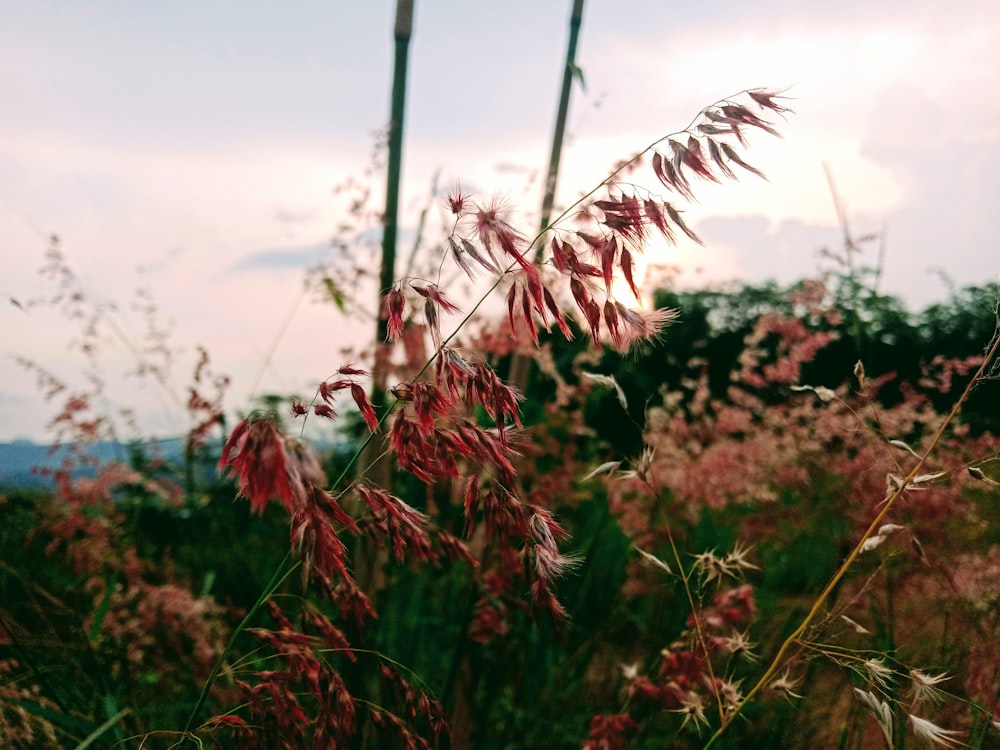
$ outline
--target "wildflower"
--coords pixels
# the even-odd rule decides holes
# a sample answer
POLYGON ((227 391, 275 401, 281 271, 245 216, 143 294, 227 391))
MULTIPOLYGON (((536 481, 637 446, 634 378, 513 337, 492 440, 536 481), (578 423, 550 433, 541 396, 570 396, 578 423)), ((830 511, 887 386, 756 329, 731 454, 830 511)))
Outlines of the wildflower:
POLYGON ((436 284, 419 285, 414 283, 410 283, 411 288, 426 299, 431 300, 447 312, 458 312, 459 308, 447 299, 439 289, 436 284))
POLYGON ((721 697, 727 713, 736 709, 743 700, 743 696, 740 687, 742 681, 733 682, 723 680, 720 684, 718 690, 720 698, 721 697))
POLYGON ((700 143, 694 136, 689 136, 687 144, 682 145, 671 139, 670 144, 675 151, 675 163, 679 159, 681 163, 700 178, 714 182, 720 181, 711 171, 703 155, 700 143))
POLYGON ((492 260, 479 252, 475 245, 466 239, 461 239, 462 250, 482 266, 497 276, 502 276, 503 272, 494 259, 492 260))
POLYGON ((893 720, 891 711, 887 703, 877 698, 873 693, 854 688, 854 693, 876 720, 880 727, 888 747, 893 747, 892 734, 893 736, 893 720))
POLYGON ((748 570, 759 570, 759 567, 749 562, 745 557, 753 547, 744 547, 741 543, 737 543, 733 550, 727 553, 725 560, 725 565, 737 572, 748 570))
POLYGON ((528 273, 535 271, 534 267, 523 255, 518 246, 524 244, 524 239, 504 217, 507 208, 501 198, 494 196, 488 203, 476 205, 475 218, 475 232, 495 265, 500 265, 493 250, 496 245, 528 273))
POLYGON ((336 499, 329 493, 311 484, 305 501, 299 504, 292 515, 290 527, 291 546, 302 559, 303 579, 307 581, 313 574, 328 580, 336 576, 343 580, 350 580, 350 575, 347 569, 347 548, 337 535, 336 524, 357 534, 359 529, 352 517, 343 510, 336 499))
POLYGON ((875 549, 885 541, 886 537, 880 534, 876 534, 865 540, 860 550, 860 555, 875 549))
POLYGON ((393 556, 398 560, 402 561, 405 548, 410 548, 414 557, 435 563, 439 560, 432 548, 429 536, 425 528, 429 520, 425 514, 413 508, 402 500, 380 489, 358 485, 354 489, 372 512, 373 518, 369 526, 369 533, 375 537, 377 543, 381 543, 381 538, 387 537, 391 541, 393 556))
POLYGON ((937 675, 931 675, 912 668, 909 672, 914 702, 918 702, 926 700, 933 702, 940 702, 942 698, 941 692, 936 686, 940 683, 950 679, 950 675, 944 673, 937 675))
POLYGON ((790 700, 794 698, 797 699, 802 698, 802 695, 793 691, 801 680, 799 679, 792 680, 787 669, 783 675, 770 683, 769 688, 784 694, 786 698, 790 700))
POLYGON ((623 350, 624 344, 621 330, 619 326, 617 310, 614 303, 609 299, 605 303, 603 311, 606 326, 616 349, 623 350))
POLYGON ((699 725, 708 726, 708 720, 704 711, 704 702, 702 696, 691 690, 686 696, 681 699, 681 708, 672 712, 682 714, 684 718, 681 725, 682 730, 688 723, 693 722, 697 731, 699 725))
POLYGON ((454 237, 449 237, 447 240, 450 251, 454 260, 470 279, 474 281, 476 277, 474 268, 465 260, 466 250, 456 241, 454 237))
POLYGON ((872 631, 870 631, 852 619, 845 615, 841 615, 840 618, 852 628, 856 633, 864 635, 870 635, 872 631))
POLYGON ((553 317, 563 336, 567 341, 573 340, 574 336, 563 313, 548 287, 543 287, 542 291, 543 299, 546 308, 553 317))
POLYGON ((588 372, 581 372, 584 378, 598 385, 614 389, 619 403, 623 410, 628 411, 627 399, 623 390, 617 381, 614 376, 588 372))
POLYGON ((969 466, 967 469, 969 475, 978 480, 986 483, 992 486, 1000 486, 1000 483, 990 478, 978 467, 969 466))
POLYGON ((543 580, 539 579, 531 585, 533 605, 536 611, 548 610, 553 622, 558 629, 568 617, 566 610, 543 580))
POLYGON ((394 341, 402 335, 403 331, 403 310, 406 305, 406 298, 398 287, 393 287, 385 297, 386 333, 386 340, 390 341, 394 341))
POLYGON ((792 112, 792 110, 777 103, 773 99, 784 99, 777 93, 771 92, 761 89, 747 91, 749 95, 759 106, 777 113, 792 112))
POLYGON ((723 577, 731 575, 732 571, 724 559, 717 556, 712 550, 695 555, 695 560, 694 567, 703 575, 703 583, 706 585, 714 580, 721 581, 723 577))
POLYGON ((622 676, 627 682, 631 682, 636 679, 639 675, 640 666, 638 662, 634 662, 629 664, 621 664, 619 665, 622 672, 622 676))
POLYGON ((375 432, 378 430, 379 422, 372 405, 366 392, 360 385, 352 383, 351 388, 352 397, 359 409, 369 430, 375 432))
POLYGON ((288 470, 290 474, 305 485, 326 486, 327 478, 318 455, 306 442, 295 438, 285 436, 284 445, 288 460, 288 470))
POLYGON ((628 746, 628 736, 635 733, 641 726, 627 714, 623 713, 612 715, 595 715, 591 720, 589 736, 583 745, 583 750, 625 750, 628 746))
POLYGON ((755 662, 759 658, 752 651, 753 644, 750 640, 746 631, 742 632, 734 631, 731 636, 718 639, 718 644, 720 649, 723 653, 727 653, 735 657, 741 657, 749 662, 755 662))
POLYGON ((796 385, 791 387, 791 391, 811 391, 824 403, 828 403, 836 398, 836 392, 828 387, 822 386, 796 385))
POLYGON ((581 479, 580 481, 587 481, 603 474, 611 474, 620 467, 622 461, 609 461, 601 464, 581 479))
POLYGON ((537 578, 547 583, 561 577, 567 572, 579 566, 581 559, 573 555, 562 555, 554 552, 542 545, 535 545, 534 549, 535 561, 535 570, 537 578))
POLYGON ((633 549, 641 555, 643 560, 655 566, 666 573, 673 575, 674 573, 666 563, 655 555, 651 554, 645 550, 633 545, 633 549))
POLYGON ((655 454, 655 449, 647 445, 643 450, 633 469, 623 472, 622 476, 629 479, 633 479, 637 478, 647 484, 651 484, 652 478, 652 461, 655 454))
POLYGON ((316 415, 316 416, 332 420, 336 418, 336 412, 330 405, 323 403, 318 403, 313 405, 313 411, 316 415))
POLYGON ((289 512, 294 511, 305 491, 300 479, 292 475, 283 437, 270 418, 247 418, 237 424, 224 447, 218 465, 219 470, 224 470, 237 479, 239 493, 250 501, 252 512, 263 513, 270 499, 276 496, 289 512))
POLYGON ((859 360, 854 364, 853 373, 858 381, 859 387, 863 392, 865 386, 865 369, 861 360, 859 360))
POLYGON ((888 688, 888 679, 894 675, 893 670, 885 665, 885 663, 880 659, 871 658, 864 661, 863 666, 870 682, 875 684, 879 688, 885 690, 888 688))
POLYGON ((888 441, 889 445, 907 452, 916 458, 920 459, 920 454, 918 453, 904 441, 896 439, 888 441))
POLYGON ((722 142, 720 146, 723 152, 728 159, 746 170, 751 172, 761 178, 767 180, 766 175, 760 170, 745 162, 733 148, 727 143, 722 142))
POLYGON ((464 211, 466 202, 471 194, 465 192, 461 189, 461 185, 456 183, 447 197, 448 206, 452 214, 459 217, 464 211))
POLYGON ((910 714, 908 716, 910 724, 916 737, 929 745, 940 745, 943 747, 950 748, 954 747, 958 744, 957 737, 960 733, 956 731, 943 729, 929 721, 910 714))
MULTIPOLYGON (((671 160, 664 157, 660 152, 655 151, 652 158, 652 167, 655 174, 662 184, 667 188, 675 191, 687 200, 694 200, 694 195, 689 183, 684 175, 676 168, 671 160)), ((673 241, 672 235, 668 237, 665 230, 657 224, 668 240, 673 241)))
POLYGON ((651 310, 630 310, 617 301, 615 305, 621 325, 621 344, 618 348, 622 350, 640 348, 660 339, 663 329, 678 319, 679 313, 676 309, 662 308, 651 310))

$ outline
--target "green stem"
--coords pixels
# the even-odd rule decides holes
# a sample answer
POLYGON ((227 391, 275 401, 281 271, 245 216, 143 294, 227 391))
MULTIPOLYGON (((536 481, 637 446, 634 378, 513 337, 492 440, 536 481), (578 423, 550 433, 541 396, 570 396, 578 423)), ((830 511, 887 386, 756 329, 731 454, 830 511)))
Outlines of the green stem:
POLYGON ((183 735, 186 739, 198 720, 198 716, 207 699, 208 693, 233 647, 237 638, 244 630, 259 610, 297 566, 293 566, 286 571, 284 569, 293 557, 290 549, 279 564, 264 590, 234 631, 204 684, 203 688, 197 702, 188 719, 183 735))
MULTIPOLYGON (((570 21, 570 26, 566 57, 559 102, 549 161, 542 207, 540 227, 543 232, 547 228, 554 203, 560 163, 564 140, 573 75, 577 69, 575 58, 582 18, 584 0, 574 0, 570 21)), ((534 260, 536 264, 540 263, 543 255, 543 246, 538 246, 534 260)))
POLYGON ((690 584, 690 578, 684 567, 670 527, 668 524, 666 528, 667 535, 678 571, 678 574, 682 581, 684 590, 688 600, 694 622, 695 630, 698 642, 704 654, 705 664, 716 700, 721 721, 725 721, 724 706, 722 702, 722 696, 717 684, 711 661, 711 656, 702 626, 702 622, 690 584))
MULTIPOLYGON (((388 321, 386 311, 381 309, 383 296, 395 281, 395 271, 399 200, 402 164, 403 135, 409 43, 412 35, 414 0, 397 0, 394 30, 394 70, 391 97, 391 111, 388 129, 387 179, 381 262, 377 303, 379 307, 376 331, 376 347, 383 346, 387 337, 388 321)), ((377 412, 386 405, 386 399, 383 378, 377 371, 371 397, 377 412)))
MULTIPOLYGON (((555 200, 559 169, 564 140, 573 75, 577 67, 575 62, 577 46, 581 24, 584 0, 574 0, 570 21, 569 36, 556 121, 551 148, 540 219, 540 233, 547 229, 555 200)), ((526 390, 532 359, 518 351, 512 357, 509 370, 508 381, 514 387, 523 392, 526 390)), ((544 244, 538 243, 533 260, 534 265, 540 265, 544 255, 544 244)))

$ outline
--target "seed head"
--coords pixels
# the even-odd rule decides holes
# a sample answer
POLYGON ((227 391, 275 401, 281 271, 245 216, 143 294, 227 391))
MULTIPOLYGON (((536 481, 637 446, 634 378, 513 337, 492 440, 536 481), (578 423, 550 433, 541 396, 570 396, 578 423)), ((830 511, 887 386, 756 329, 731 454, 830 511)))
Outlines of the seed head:
POLYGON ((939 745, 946 748, 954 748, 958 743, 957 737, 961 734, 957 731, 944 729, 929 721, 908 713, 908 719, 916 737, 930 745, 939 745))
POLYGON ((801 679, 790 679, 789 670, 786 669, 783 675, 772 682, 769 688, 783 694, 789 700, 802 698, 802 695, 793 691, 798 685, 801 679))
POLYGON ((456 183, 447 197, 447 201, 450 211, 456 216, 461 216, 464 212, 466 202, 471 195, 463 191, 460 184, 456 183))
POLYGON ((942 699, 942 693, 937 687, 938 684, 950 679, 950 675, 944 673, 937 675, 931 675, 912 668, 909 672, 914 703, 927 700, 938 704, 942 699))

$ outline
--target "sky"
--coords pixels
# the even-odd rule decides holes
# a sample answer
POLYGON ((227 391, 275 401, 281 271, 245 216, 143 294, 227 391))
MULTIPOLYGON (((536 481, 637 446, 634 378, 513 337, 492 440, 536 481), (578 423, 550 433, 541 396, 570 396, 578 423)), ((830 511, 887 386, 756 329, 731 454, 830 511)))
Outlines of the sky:
MULTIPOLYGON (((306 392, 342 364, 342 348, 366 339, 369 328, 302 294, 306 268, 324 258, 347 213, 346 198, 334 188, 352 178, 371 185, 376 208, 384 190, 377 176, 366 176, 377 135, 388 120, 394 5, 391 1, 272 3, 221 0, 151 3, 0 0, 0 407, 0 440, 43 439, 58 404, 47 402, 18 357, 29 359, 76 389, 95 373, 106 383, 105 403, 135 408, 143 435, 179 434, 188 426, 181 404, 199 344, 209 351, 214 369, 233 378, 228 405, 245 409, 252 392, 306 392), (53 285, 38 273, 54 234, 88 299, 100 304, 110 322, 95 365, 74 346, 79 325, 34 300, 52 296, 53 285), (135 292, 144 289, 175 351, 173 369, 163 384, 134 375, 144 327, 135 292)), ((824 165, 833 177, 853 234, 881 232, 884 254, 882 289, 916 307, 945 298, 948 286, 998 281, 997 205, 1000 189, 1000 5, 990 0, 844 0, 838 4, 776 0, 670 3, 657 0, 587 0, 577 55, 585 86, 574 87, 559 195, 565 204, 600 181, 616 161, 685 126, 703 106, 751 87, 785 90, 796 113, 777 123, 784 138, 754 137, 747 159, 769 175, 700 190, 684 216, 707 243, 661 250, 656 260, 681 266, 678 282, 689 285, 810 277, 823 268, 820 250, 842 242, 824 165)), ((485 197, 501 190, 519 204, 537 206, 555 116, 571 1, 510 0, 502 3, 416 1, 404 135, 403 240, 412 239, 420 209, 431 203, 426 234, 440 236, 443 211, 429 198, 435 174, 445 187, 457 180, 485 197)))

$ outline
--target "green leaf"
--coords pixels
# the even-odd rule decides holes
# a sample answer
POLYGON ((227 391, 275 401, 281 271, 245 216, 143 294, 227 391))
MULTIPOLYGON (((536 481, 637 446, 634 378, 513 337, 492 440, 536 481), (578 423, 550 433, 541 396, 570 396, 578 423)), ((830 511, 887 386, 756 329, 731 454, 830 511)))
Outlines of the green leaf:
POLYGON ((123 717, 131 713, 130 709, 126 708, 117 712, 111 716, 91 733, 86 739, 77 746, 76 750, 85 750, 110 729, 114 728, 123 717))
POLYGON ((88 640, 92 643, 96 640, 100 633, 101 627, 110 607, 110 600, 118 581, 118 577, 117 573, 110 573, 107 579, 104 595, 95 615, 93 624, 88 634, 88 640))
POLYGON ((571 76, 579 82, 582 92, 586 95, 586 85, 583 71, 579 66, 574 63, 570 62, 569 65, 571 76))
POLYGON ((343 292, 330 277, 324 277, 322 281, 328 295, 338 309, 342 312, 345 310, 346 297, 343 292))

